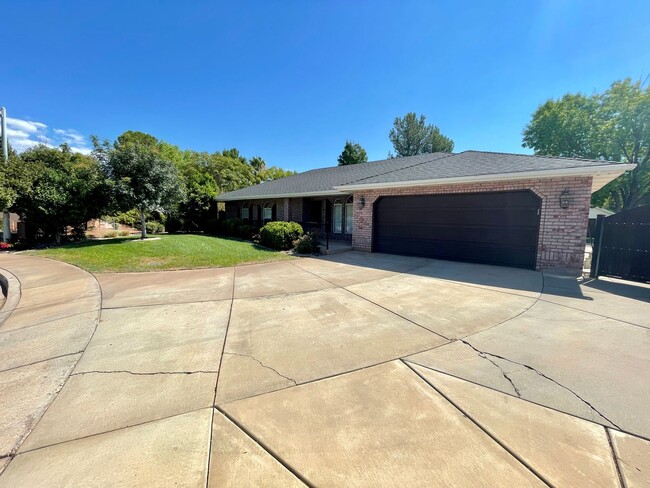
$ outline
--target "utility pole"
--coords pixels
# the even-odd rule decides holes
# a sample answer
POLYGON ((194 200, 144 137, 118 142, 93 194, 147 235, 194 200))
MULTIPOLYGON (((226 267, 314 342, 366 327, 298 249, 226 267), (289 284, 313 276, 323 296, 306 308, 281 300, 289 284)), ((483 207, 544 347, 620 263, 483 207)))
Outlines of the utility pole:
MULTIPOLYGON (((8 165, 8 149, 7 136, 6 119, 7 119, 5 106, 0 108, 1 126, 2 132, 1 137, 2 147, 3 163, 8 165)), ((11 236, 10 231, 10 214, 8 209, 3 209, 3 242, 9 242, 11 236)))

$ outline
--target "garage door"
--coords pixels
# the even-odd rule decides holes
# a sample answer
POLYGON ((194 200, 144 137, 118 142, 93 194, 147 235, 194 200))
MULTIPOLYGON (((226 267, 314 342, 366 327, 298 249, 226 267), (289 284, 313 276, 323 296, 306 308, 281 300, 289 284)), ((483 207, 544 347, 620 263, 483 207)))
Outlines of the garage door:
POLYGON ((530 191, 512 191, 506 192, 382 197, 375 202, 374 219, 373 252, 380 252, 519 267, 535 269, 539 221, 540 199, 530 191))

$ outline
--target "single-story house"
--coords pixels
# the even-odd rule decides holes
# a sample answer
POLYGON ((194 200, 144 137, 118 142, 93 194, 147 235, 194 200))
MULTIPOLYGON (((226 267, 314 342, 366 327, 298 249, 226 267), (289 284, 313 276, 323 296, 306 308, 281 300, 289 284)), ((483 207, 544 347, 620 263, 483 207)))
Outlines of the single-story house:
POLYGON ((330 239, 348 240, 356 250, 418 256, 511 266, 533 269, 552 268, 582 269, 591 194, 636 165, 603 161, 472 151, 459 153, 432 153, 345 166, 316 169, 220 195, 227 218, 240 218, 256 226, 272 220, 297 221, 306 230, 329 234, 330 239))

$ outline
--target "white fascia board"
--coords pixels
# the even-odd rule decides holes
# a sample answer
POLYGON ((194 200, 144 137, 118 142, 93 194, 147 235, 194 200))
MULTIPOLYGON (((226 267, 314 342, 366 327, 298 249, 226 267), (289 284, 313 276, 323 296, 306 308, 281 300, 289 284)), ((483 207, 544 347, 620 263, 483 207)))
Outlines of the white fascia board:
POLYGON ((233 201, 262 200, 266 200, 282 198, 295 198, 319 196, 331 196, 335 195, 339 196, 345 194, 345 190, 340 190, 335 189, 331 190, 310 192, 292 193, 281 194, 261 195, 253 196, 231 197, 221 198, 217 195, 216 199, 218 202, 233 201))
POLYGON ((519 180, 574 176, 611 176, 610 181, 627 171, 635 168, 636 164, 626 164, 620 163, 615 165, 597 166, 586 168, 571 168, 559 169, 496 174, 469 176, 461 177, 403 181, 361 184, 352 184, 337 186, 333 188, 342 191, 350 191, 391 188, 425 186, 470 183, 477 183, 499 181, 519 180))

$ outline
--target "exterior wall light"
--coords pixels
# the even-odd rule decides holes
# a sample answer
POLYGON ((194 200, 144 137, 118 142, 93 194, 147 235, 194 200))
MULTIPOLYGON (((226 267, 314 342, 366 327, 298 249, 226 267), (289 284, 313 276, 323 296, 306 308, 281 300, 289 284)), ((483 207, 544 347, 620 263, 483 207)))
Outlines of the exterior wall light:
POLYGON ((560 198, 560 207, 563 208, 567 208, 570 206, 570 202, 569 193, 568 189, 566 189, 561 193, 560 198))
POLYGON ((359 208, 364 208, 365 204, 365 200, 364 196, 361 196, 359 202, 359 208))

